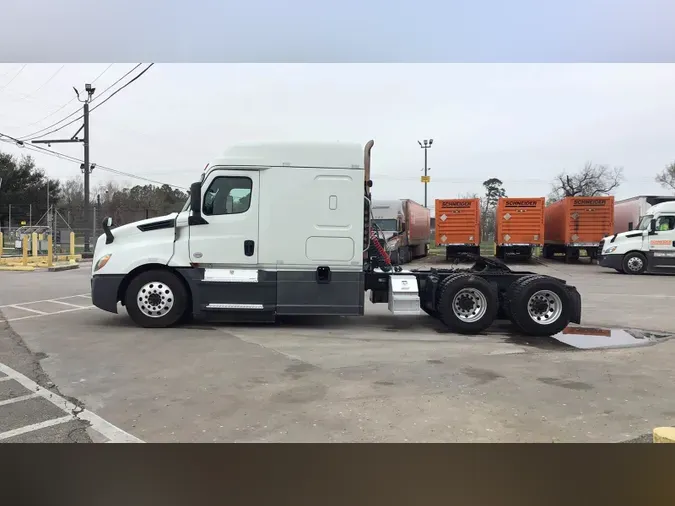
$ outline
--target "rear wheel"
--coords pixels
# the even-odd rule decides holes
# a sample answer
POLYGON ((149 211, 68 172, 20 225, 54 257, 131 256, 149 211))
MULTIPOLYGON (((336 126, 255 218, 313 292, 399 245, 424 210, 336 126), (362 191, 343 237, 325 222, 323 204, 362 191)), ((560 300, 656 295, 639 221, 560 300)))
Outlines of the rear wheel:
POLYGON ((643 274, 646 270, 647 263, 646 258, 642 253, 636 252, 632 252, 625 255, 622 264, 624 274, 625 273, 634 275, 643 274))
POLYGON ((125 306, 130 317, 137 325, 148 328, 160 328, 172 326, 186 316, 188 299, 187 291, 181 280, 171 272, 163 270, 151 270, 139 274, 130 282, 125 295, 125 306))
POLYGON ((496 318, 499 307, 497 289, 484 279, 472 274, 465 273, 446 278, 442 284, 438 298, 437 307, 438 314, 441 320, 451 331, 467 334, 475 334, 483 331, 489 327, 496 318))
POLYGON ((523 333, 534 336, 549 336, 559 333, 569 325, 571 310, 571 302, 565 286, 557 280, 543 276, 527 276, 515 282, 509 290, 508 299, 505 301, 512 321, 523 333))

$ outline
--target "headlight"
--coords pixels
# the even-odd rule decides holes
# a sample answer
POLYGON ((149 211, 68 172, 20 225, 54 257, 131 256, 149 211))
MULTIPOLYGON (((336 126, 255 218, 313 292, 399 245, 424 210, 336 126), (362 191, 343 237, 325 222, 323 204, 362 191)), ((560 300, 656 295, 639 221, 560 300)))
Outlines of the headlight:
POLYGON ((606 254, 610 254, 614 252, 617 248, 617 246, 612 246, 608 248, 603 252, 606 254))
POLYGON ((108 254, 103 256, 96 262, 94 269, 94 273, 95 272, 99 270, 105 266, 110 259, 112 254, 108 254))

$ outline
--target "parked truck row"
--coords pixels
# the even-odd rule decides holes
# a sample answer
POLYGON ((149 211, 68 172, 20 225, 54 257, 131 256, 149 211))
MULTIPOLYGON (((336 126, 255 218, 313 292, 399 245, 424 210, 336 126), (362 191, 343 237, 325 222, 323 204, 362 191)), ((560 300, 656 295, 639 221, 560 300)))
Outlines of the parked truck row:
MULTIPOLYGON (((600 240, 614 232, 614 198, 610 196, 595 197, 568 197, 547 206, 544 197, 520 198, 500 198, 495 209, 495 255, 501 259, 509 258, 530 259, 535 248, 542 248, 543 256, 550 258, 561 253, 567 261, 579 258, 580 250, 585 250, 592 260, 598 259, 600 240)), ((463 252, 479 253, 481 240, 481 212, 479 199, 447 199, 435 201, 435 245, 446 248, 446 259, 450 260, 463 252)))

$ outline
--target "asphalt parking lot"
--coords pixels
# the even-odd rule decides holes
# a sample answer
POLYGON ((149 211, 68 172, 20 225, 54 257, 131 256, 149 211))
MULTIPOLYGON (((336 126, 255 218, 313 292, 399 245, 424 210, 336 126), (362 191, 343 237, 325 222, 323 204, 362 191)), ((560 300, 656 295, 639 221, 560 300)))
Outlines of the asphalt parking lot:
MULTIPOLYGON (((368 307, 364 318, 303 319, 272 325, 195 325, 159 330, 135 328, 123 309, 117 316, 90 307, 88 267, 64 272, 0 272, 0 393, 0 441, 293 442, 617 442, 638 437, 675 420, 674 375, 675 340, 661 339, 657 345, 626 349, 578 351, 552 340, 528 340, 513 334, 510 326, 497 326, 485 335, 467 337, 444 332, 442 326, 426 315, 408 318, 390 316, 385 305, 368 307)), ((583 325, 675 332, 675 284, 670 277, 620 275, 593 265, 533 264, 521 268, 560 277, 577 286, 583 297, 583 325)))

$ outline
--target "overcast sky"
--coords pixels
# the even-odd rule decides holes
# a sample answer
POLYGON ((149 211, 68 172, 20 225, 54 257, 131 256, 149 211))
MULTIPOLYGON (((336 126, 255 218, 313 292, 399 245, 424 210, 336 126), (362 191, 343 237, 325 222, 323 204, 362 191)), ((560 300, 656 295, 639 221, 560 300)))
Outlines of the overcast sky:
MULTIPOLYGON (((675 159, 675 131, 671 125, 675 110, 675 64, 170 64, 158 63, 139 79, 91 114, 91 160, 118 170, 185 187, 198 177, 205 164, 232 143, 252 141, 376 141, 372 159, 375 198, 409 198, 423 202, 423 186, 419 180, 423 166, 423 153, 416 140, 435 139, 429 154, 430 175, 429 200, 455 197, 462 192, 482 192, 481 181, 491 177, 501 178, 509 196, 543 196, 549 193, 551 180, 560 170, 577 171, 587 161, 624 167, 626 180, 616 197, 665 193, 653 180, 656 172, 675 159)), ((52 124, 79 108, 72 86, 82 88, 107 68, 109 64, 27 64, 0 64, 0 132, 17 137, 27 135, 52 124)), ((34 153, 35 160, 53 177, 67 179, 80 173, 77 164, 34 153)), ((94 83, 98 94, 136 65, 114 64, 94 83)), ((143 181, 117 177, 97 169, 92 176, 92 185, 112 179, 133 184, 143 181)), ((82 145, 61 144, 51 148, 81 158, 82 145)), ((18 155, 27 151, 0 142, 0 150, 18 155)), ((77 122, 52 136, 72 136, 79 126, 77 122)))

